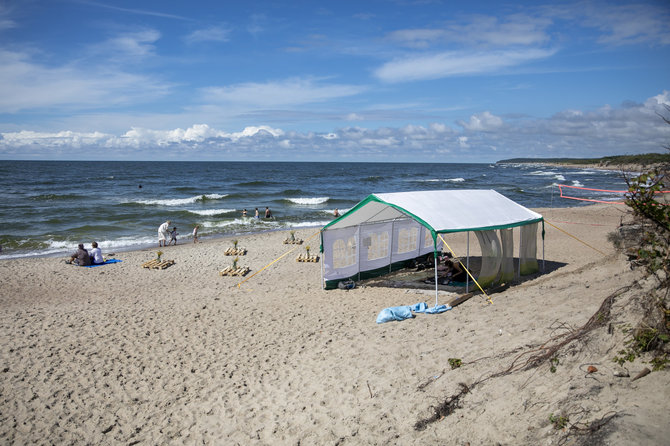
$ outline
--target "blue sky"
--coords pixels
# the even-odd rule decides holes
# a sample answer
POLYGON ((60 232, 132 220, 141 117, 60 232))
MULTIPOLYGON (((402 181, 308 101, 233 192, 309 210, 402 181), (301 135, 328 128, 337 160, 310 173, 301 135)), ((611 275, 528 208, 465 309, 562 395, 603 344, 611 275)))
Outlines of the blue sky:
POLYGON ((513 157, 592 157, 665 151, 670 142, 670 128, 657 114, 670 116, 670 3, 665 0, 632 2, 566 1, 529 2, 408 0, 388 1, 218 1, 0 0, 0 159, 343 161, 490 162, 513 157))

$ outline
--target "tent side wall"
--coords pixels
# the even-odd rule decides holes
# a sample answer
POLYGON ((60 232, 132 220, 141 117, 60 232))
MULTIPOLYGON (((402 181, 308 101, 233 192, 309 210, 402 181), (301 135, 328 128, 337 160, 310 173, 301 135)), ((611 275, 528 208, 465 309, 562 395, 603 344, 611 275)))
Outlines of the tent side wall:
POLYGON ((329 289, 337 287, 339 281, 351 279, 356 280, 376 277, 406 267, 413 259, 435 251, 435 244, 432 232, 413 219, 405 219, 330 230, 321 231, 325 288, 329 289))

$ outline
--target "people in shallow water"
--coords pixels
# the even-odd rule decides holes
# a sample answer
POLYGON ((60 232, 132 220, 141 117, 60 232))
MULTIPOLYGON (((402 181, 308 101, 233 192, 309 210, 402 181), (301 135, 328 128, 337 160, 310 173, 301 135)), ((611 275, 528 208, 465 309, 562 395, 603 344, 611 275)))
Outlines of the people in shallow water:
POLYGON ((265 211, 265 218, 272 218, 272 214, 268 206, 267 208, 266 206, 265 211))
POLYGON ((169 227, 172 221, 168 220, 167 221, 160 225, 158 229, 158 235, 159 247, 166 246, 167 246, 167 241, 169 234, 169 227))

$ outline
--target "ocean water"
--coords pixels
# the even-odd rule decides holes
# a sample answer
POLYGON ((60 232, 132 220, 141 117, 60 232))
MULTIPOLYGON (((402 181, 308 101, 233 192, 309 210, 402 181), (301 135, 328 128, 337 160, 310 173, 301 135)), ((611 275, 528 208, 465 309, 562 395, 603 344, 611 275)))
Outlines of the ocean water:
MULTIPOLYGON (((112 162, 60 161, 0 161, 0 260, 22 257, 64 255, 75 250, 77 244, 97 241, 104 252, 157 246, 157 227, 168 218, 178 229, 180 243, 189 242, 194 225, 200 224, 199 235, 203 238, 237 235, 263 231, 322 226, 331 221, 334 209, 345 212, 371 193, 445 189, 493 189, 528 208, 586 206, 588 202, 559 198, 558 184, 609 190, 626 189, 620 172, 592 169, 579 169, 528 164, 444 164, 235 162, 112 162), (256 207, 263 216, 266 205, 275 217, 270 220, 252 218, 256 207), (246 208, 248 215, 245 219, 241 212, 246 208)), ((573 195, 607 201, 621 199, 621 195, 604 192, 570 190, 573 195)))

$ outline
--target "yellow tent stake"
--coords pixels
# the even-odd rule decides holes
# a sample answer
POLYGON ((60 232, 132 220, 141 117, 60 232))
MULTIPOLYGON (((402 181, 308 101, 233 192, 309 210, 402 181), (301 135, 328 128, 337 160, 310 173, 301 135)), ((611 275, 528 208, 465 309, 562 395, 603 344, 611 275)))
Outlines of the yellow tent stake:
POLYGON ((589 247, 596 251, 604 256, 608 255, 607 254, 590 245, 587 243, 572 235, 566 231, 558 227, 546 220, 545 221, 546 223, 562 232, 589 247))
MULTIPOLYGON (((273 264, 300 247, 302 246, 300 245, 295 245, 294 247, 276 259, 271 262, 242 281, 237 284, 238 288, 240 288, 242 284, 273 264)), ((305 241, 307 241, 313 238, 321 232, 319 231, 311 236, 305 241)))
POLYGON ((488 299, 489 303, 493 304, 492 298, 485 292, 474 277, 461 261, 460 259, 454 252, 447 243, 441 235, 442 234, 438 234, 438 236, 449 250, 454 258, 456 258, 465 271, 473 281, 486 297, 488 299))

